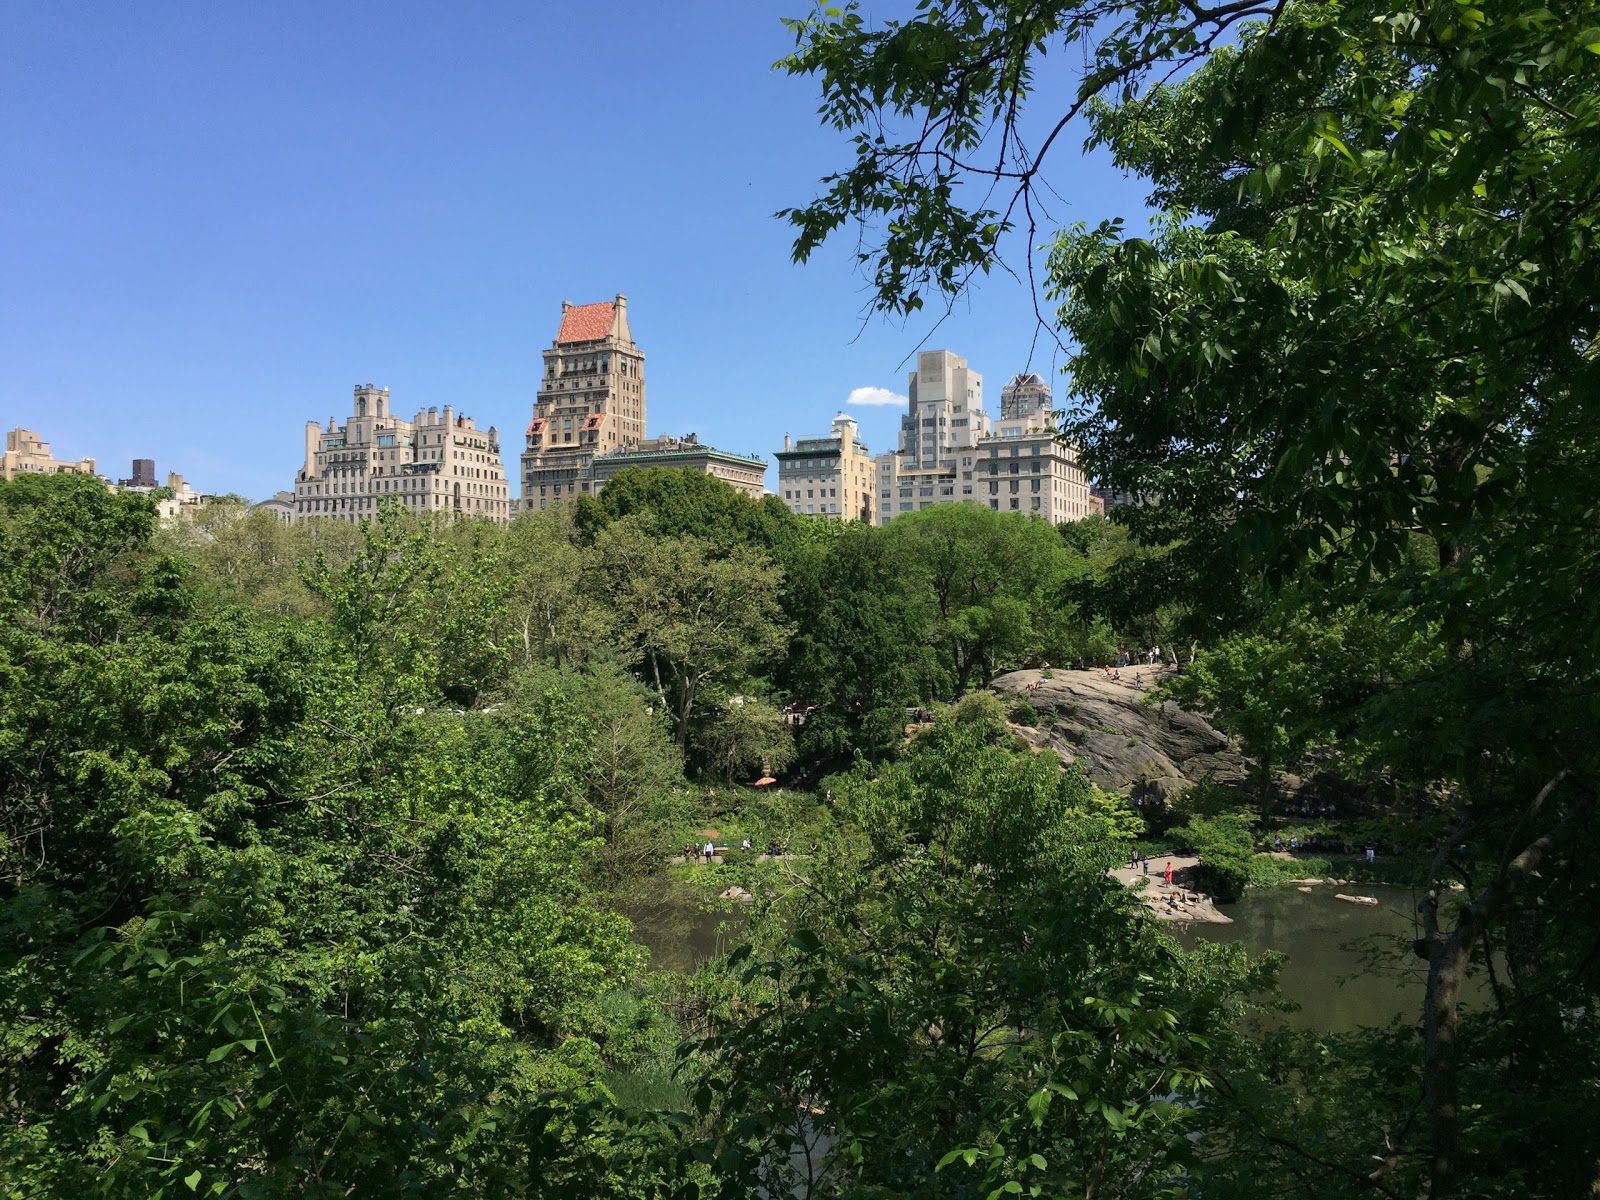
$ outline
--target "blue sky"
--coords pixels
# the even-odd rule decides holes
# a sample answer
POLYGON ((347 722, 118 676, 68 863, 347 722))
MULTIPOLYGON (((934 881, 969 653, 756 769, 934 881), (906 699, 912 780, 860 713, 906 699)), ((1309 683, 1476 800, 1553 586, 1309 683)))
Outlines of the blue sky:
MULTIPOLYGON (((646 352, 649 433, 695 433, 721 449, 770 457, 785 435, 819 435, 855 388, 904 390, 905 361, 929 333, 937 313, 902 322, 864 315, 866 293, 844 242, 795 267, 777 208, 810 200, 820 176, 848 161, 847 139, 819 125, 815 84, 770 70, 792 44, 779 18, 806 12, 800 0, 625 4, 363 3, 238 5, 11 2, 0 11, 0 426, 36 428, 63 457, 91 456, 115 479, 137 455, 184 474, 197 488, 263 497, 292 484, 306 420, 346 416, 355 383, 388 385, 397 413, 448 403, 499 430, 513 478, 541 359, 559 324, 560 301, 591 302, 626 293, 634 335, 646 352)), ((927 344, 960 352, 983 374, 991 410, 1011 373, 1057 366, 1036 330, 1027 286, 995 274, 965 298, 927 344)), ((1051 169, 1060 223, 1138 213, 1142 190, 1102 160, 1080 157, 1075 138, 1051 169)), ((853 408, 874 453, 893 446, 895 408, 853 408)))

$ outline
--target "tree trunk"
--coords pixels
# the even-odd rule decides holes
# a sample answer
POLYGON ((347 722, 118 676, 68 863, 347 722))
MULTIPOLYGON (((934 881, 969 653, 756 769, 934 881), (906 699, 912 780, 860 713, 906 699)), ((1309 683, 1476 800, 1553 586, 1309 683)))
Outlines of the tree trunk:
MULTIPOLYGON (((1460 1172, 1457 1029, 1461 992, 1474 944, 1489 920, 1525 877, 1536 871, 1556 846, 1586 819, 1595 797, 1579 784, 1582 797, 1549 832, 1527 843, 1519 853, 1509 847, 1493 880, 1464 909, 1448 936, 1440 930, 1439 916, 1441 890, 1436 883, 1418 906, 1426 934, 1419 948, 1430 965, 1423 1014, 1424 1051, 1423 1096, 1429 1143, 1430 1200, 1454 1200, 1458 1192, 1460 1172)), ((1543 786, 1530 805, 1522 824, 1534 821, 1548 798, 1571 773, 1564 768, 1543 786)), ((1439 849, 1429 874, 1437 882, 1455 841, 1454 833, 1439 849)))
POLYGON ((1423 1016, 1424 1049, 1423 1098, 1429 1145, 1430 1197, 1434 1200, 1449 1200, 1456 1196, 1459 1180, 1458 1058, 1455 1040, 1461 994, 1478 928, 1478 914, 1470 907, 1447 938, 1439 933, 1437 916, 1438 894, 1435 890, 1423 901, 1429 969, 1423 1016))

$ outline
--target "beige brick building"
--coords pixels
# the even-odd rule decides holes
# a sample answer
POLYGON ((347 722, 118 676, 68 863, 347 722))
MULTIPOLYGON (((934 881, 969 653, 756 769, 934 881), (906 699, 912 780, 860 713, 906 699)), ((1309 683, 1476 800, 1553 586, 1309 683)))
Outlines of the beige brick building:
POLYGON ((646 404, 643 351, 633 342, 628 322, 626 297, 619 293, 611 302, 575 305, 563 301, 562 318, 554 343, 543 351, 544 370, 521 459, 521 512, 535 511, 578 494, 594 494, 596 457, 636 450, 645 438, 646 404))
POLYGON ((96 461, 91 458, 69 461, 54 460, 49 445, 34 431, 18 428, 7 432, 4 456, 0 463, 0 478, 10 481, 20 474, 96 474, 96 461))
POLYGON ((355 521, 374 515, 386 498, 417 514, 437 513, 507 522, 510 515, 509 489, 504 476, 497 429, 478 430, 472 418, 456 414, 452 407, 420 409, 412 420, 401 420, 389 411, 389 391, 367 384, 354 388, 354 413, 340 426, 331 417, 326 428, 308 421, 305 431, 305 461, 294 488, 294 515, 296 520, 316 517, 355 521))
POLYGON ((1074 449, 1058 438, 1050 387, 1038 374, 1016 375, 1002 390, 999 421, 991 421, 983 409, 981 376, 969 369, 964 359, 947 351, 930 351, 918 355, 918 370, 909 377, 909 411, 902 420, 899 451, 877 458, 877 524, 886 524, 896 515, 944 503, 985 504, 993 510, 1035 515, 1054 524, 1080 519, 1096 511, 1074 449))
POLYGON ((977 500, 999 511, 1025 512, 1056 524, 1081 519, 1096 511, 1084 476, 1072 447, 1058 438, 1050 388, 1039 375, 1018 375, 1002 390, 1001 415, 990 436, 979 445, 976 466, 977 500))
POLYGON ((763 496, 767 463, 761 459, 733 454, 701 444, 694 433, 681 437, 665 436, 641 441, 633 448, 595 456, 591 466, 591 494, 597 494, 622 470, 629 468, 688 468, 723 480, 739 491, 757 500, 763 496))
POLYGON ((868 447, 860 441, 857 421, 842 412, 833 419, 831 436, 823 438, 802 438, 792 442, 786 435, 783 448, 778 454, 778 495, 792 512, 847 521, 875 522, 875 466, 868 447))
POLYGON ((898 451, 880 455, 876 461, 877 478, 876 519, 880 526, 897 515, 939 504, 975 501, 974 476, 977 443, 989 433, 989 418, 983 407, 982 376, 969 368, 965 359, 946 350, 919 352, 917 368, 908 378, 909 412, 902 418, 898 451))

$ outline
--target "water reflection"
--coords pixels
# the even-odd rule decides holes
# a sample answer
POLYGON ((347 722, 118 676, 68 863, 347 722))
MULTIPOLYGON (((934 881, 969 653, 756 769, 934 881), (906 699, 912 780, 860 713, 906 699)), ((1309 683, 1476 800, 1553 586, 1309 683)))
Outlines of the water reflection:
POLYGON ((634 923, 636 940, 649 949, 651 969, 690 974, 711 957, 732 951, 741 941, 740 933, 747 917, 742 911, 708 910, 705 902, 691 895, 668 892, 658 898, 637 901, 627 907, 626 914, 634 923))
MULTIPOLYGON (((1411 1022, 1419 1016, 1426 974, 1425 964, 1411 955, 1410 942, 1417 934, 1414 900, 1409 890, 1366 886, 1331 887, 1322 884, 1307 894, 1288 888, 1252 892, 1236 904, 1222 908, 1234 920, 1232 925, 1177 926, 1172 930, 1182 943, 1192 948, 1200 939, 1244 943, 1253 953, 1272 949, 1288 956, 1280 972, 1281 994, 1301 1007, 1283 1019, 1293 1027, 1333 1032, 1386 1023, 1396 1016, 1411 1022), (1335 891, 1378 897, 1378 905, 1360 905, 1334 899, 1335 891)), ((689 973, 712 957, 737 947, 745 917, 742 911, 710 910, 702 900, 684 891, 670 891, 627 907, 639 941, 649 948, 652 969, 689 973)), ((1469 1005, 1484 994, 1482 980, 1472 980, 1464 997, 1469 1005)))
POLYGON ((1332 887, 1321 884, 1309 893, 1287 888, 1250 892, 1239 903, 1220 907, 1235 923, 1228 925, 1187 926, 1175 931, 1181 942, 1191 947, 1201 940, 1243 942, 1253 953, 1272 949, 1288 956, 1279 973, 1282 994, 1301 1008, 1284 1019, 1293 1027, 1340 1032, 1364 1025, 1382 1025, 1397 1016, 1413 1021, 1420 1012, 1427 965, 1412 955, 1410 943, 1417 936, 1415 903, 1409 890, 1362 886, 1332 887), (1336 892, 1377 897, 1378 905, 1353 904, 1333 898, 1336 892))

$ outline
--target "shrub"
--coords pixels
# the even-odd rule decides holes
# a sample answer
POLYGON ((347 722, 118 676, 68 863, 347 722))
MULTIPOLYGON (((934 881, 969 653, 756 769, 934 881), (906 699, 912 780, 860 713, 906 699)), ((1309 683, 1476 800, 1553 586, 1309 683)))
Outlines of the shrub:
POLYGON ((975 692, 966 696, 953 706, 953 716, 957 725, 977 725, 984 729, 986 736, 994 737, 1003 732, 1006 722, 1006 708, 998 698, 990 692, 975 692))
POLYGON ((1221 902, 1237 901, 1254 879, 1254 837, 1248 816, 1240 812, 1212 817, 1191 817, 1187 824, 1171 831, 1169 837, 1174 843, 1191 845, 1202 860, 1195 872, 1196 884, 1200 889, 1221 902))
POLYGON ((1039 725, 1040 713, 1030 704, 1025 701, 1019 701, 1011 708, 1010 719, 1014 724, 1032 727, 1039 725))

